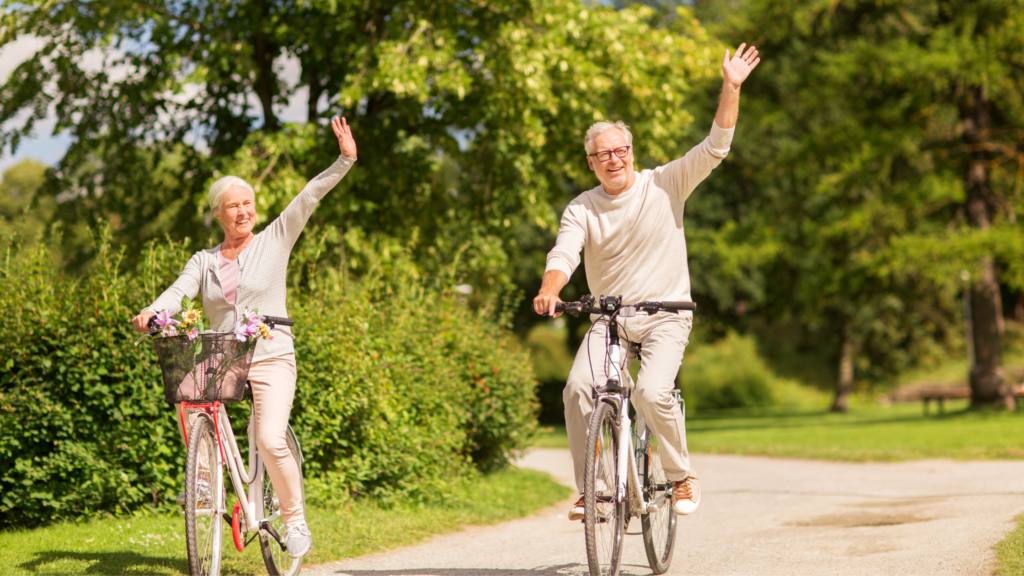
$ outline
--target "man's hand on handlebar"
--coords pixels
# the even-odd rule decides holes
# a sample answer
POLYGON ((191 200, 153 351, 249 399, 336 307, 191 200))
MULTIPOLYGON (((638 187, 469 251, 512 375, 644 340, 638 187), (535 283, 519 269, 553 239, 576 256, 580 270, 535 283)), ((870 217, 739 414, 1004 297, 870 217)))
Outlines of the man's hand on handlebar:
POLYGON ((148 324, 149 320, 156 314, 151 311, 144 311, 132 319, 133 328, 138 332, 144 334, 148 334, 150 331, 148 324))
POLYGON ((557 304, 562 302, 562 301, 557 294, 550 294, 540 293, 533 301, 534 310, 539 314, 554 317, 560 316, 563 312, 556 312, 555 308, 557 304))

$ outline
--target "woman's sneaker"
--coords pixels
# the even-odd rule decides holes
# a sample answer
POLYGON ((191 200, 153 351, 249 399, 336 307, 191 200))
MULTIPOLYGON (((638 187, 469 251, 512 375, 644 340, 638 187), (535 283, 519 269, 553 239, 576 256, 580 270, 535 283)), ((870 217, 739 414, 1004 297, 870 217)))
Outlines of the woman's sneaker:
POLYGON ((569 521, 578 521, 583 520, 585 512, 584 511, 584 497, 582 494, 579 499, 573 506, 570 510, 568 515, 569 521))
POLYGON ((287 525, 285 538, 288 554, 291 558, 296 559, 306 556, 311 551, 312 543, 312 539, 311 534, 305 521, 302 521, 287 525))

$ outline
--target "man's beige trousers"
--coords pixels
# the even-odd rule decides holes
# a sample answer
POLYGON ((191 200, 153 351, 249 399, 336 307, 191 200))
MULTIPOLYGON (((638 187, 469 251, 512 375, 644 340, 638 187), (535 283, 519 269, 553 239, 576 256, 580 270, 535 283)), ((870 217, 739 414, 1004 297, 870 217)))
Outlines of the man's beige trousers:
MULTIPOLYGON (((677 481, 686 479, 691 471, 687 449, 683 414, 672 393, 676 386, 676 378, 692 326, 692 316, 687 313, 660 313, 650 316, 642 314, 619 320, 619 335, 626 367, 634 358, 626 341, 641 344, 640 369, 631 397, 632 403, 659 440, 662 463, 668 480, 677 481)), ((596 383, 602 387, 608 379, 607 341, 608 321, 604 317, 595 323, 576 355, 563 395, 569 444, 574 464, 575 478, 579 493, 583 494, 587 438, 593 403, 591 391, 596 383)), ((626 385, 631 381, 628 371, 621 369, 626 385)))

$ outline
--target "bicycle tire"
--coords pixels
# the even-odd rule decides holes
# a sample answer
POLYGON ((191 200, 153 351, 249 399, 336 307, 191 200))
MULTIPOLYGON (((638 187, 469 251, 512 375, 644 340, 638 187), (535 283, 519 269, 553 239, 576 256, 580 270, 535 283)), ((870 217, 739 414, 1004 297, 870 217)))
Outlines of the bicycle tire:
POLYGON ((667 491, 670 497, 656 512, 641 514, 641 521, 644 544, 650 566, 654 574, 663 574, 669 569, 674 551, 677 516, 673 508, 671 497, 671 483, 667 480, 662 466, 657 438, 649 431, 649 437, 643 451, 644 459, 643 465, 640 469, 642 474, 641 480, 645 501, 650 502, 667 491))
POLYGON ((192 425, 186 459, 185 496, 186 543, 190 576, 217 576, 220 570, 223 540, 222 510, 223 506, 222 473, 213 419, 202 413, 192 425))
POLYGON ((627 501, 615 498, 617 482, 618 436, 618 416, 616 407, 602 401, 595 409, 592 415, 588 437, 586 463, 586 475, 584 479, 584 522, 588 564, 591 576, 617 576, 619 571, 625 526, 627 501))
MULTIPOLYGON (((301 569, 303 558, 292 559, 269 534, 262 530, 259 533, 260 548, 269 576, 296 576, 301 569)), ((283 538, 285 524, 279 512, 279 506, 273 486, 264 463, 260 489, 262 513, 261 518, 272 518, 270 524, 283 538)), ((286 440, 289 448, 299 468, 303 507, 305 505, 304 482, 302 478, 302 461, 301 448, 289 424, 286 434, 286 440)))

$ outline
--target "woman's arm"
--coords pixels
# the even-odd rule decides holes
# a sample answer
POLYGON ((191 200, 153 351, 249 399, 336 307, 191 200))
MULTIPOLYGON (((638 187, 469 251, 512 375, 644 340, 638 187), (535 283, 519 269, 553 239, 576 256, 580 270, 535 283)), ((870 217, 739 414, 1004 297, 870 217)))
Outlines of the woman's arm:
POLYGON ((188 262, 175 282, 158 297, 155 301, 132 320, 133 328, 140 333, 148 333, 148 321, 157 311, 166 310, 173 314, 180 312, 182 297, 187 295, 190 299, 194 299, 199 293, 202 275, 202 266, 200 260, 200 254, 196 253, 188 262))
POLYGON ((282 240, 290 248, 295 244, 305 225, 319 201, 340 182, 357 159, 357 148, 350 128, 343 117, 340 121, 337 117, 332 120, 332 128, 337 138, 341 154, 334 164, 311 180, 280 215, 270 224, 264 232, 282 240))

